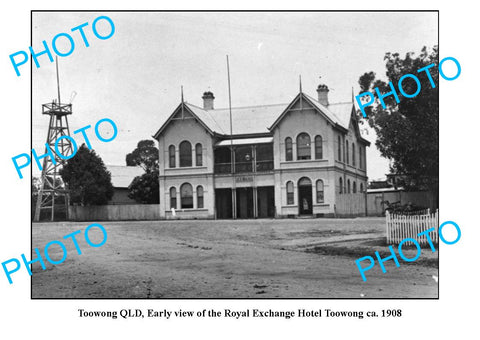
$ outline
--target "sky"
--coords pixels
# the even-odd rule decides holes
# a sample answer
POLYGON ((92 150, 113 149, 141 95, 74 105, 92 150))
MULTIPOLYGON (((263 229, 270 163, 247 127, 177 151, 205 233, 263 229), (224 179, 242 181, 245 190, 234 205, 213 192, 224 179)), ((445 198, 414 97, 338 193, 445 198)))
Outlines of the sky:
MULTIPOLYGON (((180 102, 182 85, 186 101, 201 106, 203 92, 209 90, 215 94, 215 108, 228 107, 226 55, 229 54, 231 81, 232 107, 288 103, 298 94, 301 74, 303 91, 315 98, 317 84, 324 83, 330 88, 329 99, 330 103, 351 101, 353 91, 359 93, 358 79, 365 72, 374 71, 379 78, 385 79, 385 64, 383 59, 386 52, 397 52, 403 56, 408 52, 419 52, 423 46, 431 47, 437 44, 437 14, 428 12, 373 12, 310 12, 306 13, 264 12, 260 13, 132 12, 34 12, 33 17, 32 49, 41 52, 43 39, 50 47, 53 37, 58 33, 69 32, 76 43, 73 53, 66 57, 59 57, 60 86, 62 102, 73 103, 73 114, 69 118, 70 132, 91 124, 89 135, 92 146, 107 165, 125 165, 125 155, 134 150, 139 140, 151 138, 180 102), (93 127, 102 118, 111 118, 118 127, 118 135, 112 142, 103 143, 94 136, 93 127), (105 40, 97 39, 92 31, 92 21, 103 14, 114 20, 115 32, 111 38, 105 40), (85 34, 90 46, 86 47, 78 31, 70 32, 75 27, 86 22, 85 34)), ((48 116, 41 114, 41 105, 52 101, 57 95, 55 65, 44 55, 39 57, 40 68, 32 67, 32 145, 38 154, 43 153, 48 127, 48 116)), ((372 144, 367 151, 367 172, 370 180, 384 178, 388 170, 388 160, 381 157, 375 146, 375 132, 364 124, 362 128, 364 135, 372 144)), ((99 33, 105 35, 111 32, 106 20, 100 20, 96 26, 99 33)), ((56 46, 61 52, 69 51, 67 39, 58 38, 56 46)), ((33 176, 39 176, 40 172, 34 165, 33 176)), ((83 139, 75 135, 80 145, 83 139)))

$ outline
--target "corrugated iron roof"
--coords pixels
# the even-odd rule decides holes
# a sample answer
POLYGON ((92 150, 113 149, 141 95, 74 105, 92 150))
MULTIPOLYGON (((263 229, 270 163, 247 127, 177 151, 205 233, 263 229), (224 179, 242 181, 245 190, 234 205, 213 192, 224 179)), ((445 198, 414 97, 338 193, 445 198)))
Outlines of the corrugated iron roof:
POLYGON ((317 109, 324 113, 327 117, 333 121, 333 122, 338 124, 348 130, 349 125, 352 107, 352 102, 340 103, 331 103, 327 106, 325 106, 320 103, 312 97, 304 93, 305 96, 315 105, 317 109))
POLYGON ((130 166, 110 165, 106 165, 107 170, 111 173, 111 177, 112 185, 116 188, 127 188, 131 183, 135 177, 142 175, 145 171, 141 167, 135 166, 130 166))
MULTIPOLYGON (((275 104, 271 105, 266 105, 243 107, 232 108, 232 131, 234 135, 243 134, 266 133, 270 132, 268 128, 272 125, 275 120, 284 110, 289 104, 275 104)), ((228 108, 210 110, 206 110, 189 103, 185 104, 201 119, 209 126, 212 131, 225 135, 230 134, 230 117, 228 108)))
MULTIPOLYGON (((304 93, 300 93, 291 103, 283 104, 263 105, 243 107, 232 107, 232 135, 271 134, 270 128, 277 122, 288 107, 302 94, 317 110, 321 112, 333 123, 348 130, 349 126, 353 102, 333 103, 328 105, 327 107, 321 104, 314 98, 304 93)), ((193 113, 212 133, 216 133, 222 135, 230 135, 230 118, 229 109, 225 108, 210 110, 206 110, 193 104, 185 102, 185 107, 193 113)), ((156 134, 156 139, 168 122, 168 119, 156 134)))

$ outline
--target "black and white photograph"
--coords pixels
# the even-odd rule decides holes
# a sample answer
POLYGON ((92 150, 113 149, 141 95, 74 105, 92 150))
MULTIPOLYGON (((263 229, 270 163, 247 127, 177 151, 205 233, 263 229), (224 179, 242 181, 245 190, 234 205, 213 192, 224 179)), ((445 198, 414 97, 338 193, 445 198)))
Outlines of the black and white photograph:
POLYGON ((2 338, 95 339, 261 339, 334 338, 338 339, 475 338, 477 296, 478 182, 476 178, 479 116, 475 111, 479 74, 475 37, 478 11, 474 5, 433 1, 372 2, 253 1, 233 2, 180 0, 173 3, 139 0, 135 2, 28 0, 0 5, 0 78, 3 114, 0 155, 3 177, 0 238, 0 287, 2 338))
MULTIPOLYGON (((32 263, 31 299, 362 299, 403 298, 437 299, 439 295, 439 65, 438 11, 276 11, 250 12, 112 11, 108 12, 32 11, 32 48, 42 52, 40 41, 47 38, 48 50, 32 61, 32 143, 31 176, 32 260, 39 245, 44 261, 32 263)), ((19 157, 19 172, 29 176, 19 157)))

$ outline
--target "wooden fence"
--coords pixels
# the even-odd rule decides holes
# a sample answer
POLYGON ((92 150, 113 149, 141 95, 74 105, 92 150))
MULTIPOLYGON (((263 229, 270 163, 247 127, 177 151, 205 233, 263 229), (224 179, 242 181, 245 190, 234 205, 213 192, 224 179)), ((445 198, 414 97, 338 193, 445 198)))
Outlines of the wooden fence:
POLYGON ((69 219, 73 221, 107 221, 130 220, 156 220, 160 219, 160 210, 158 204, 134 204, 130 205, 111 205, 89 206, 69 206, 69 219))
POLYGON ((346 217, 365 216, 366 212, 366 195, 363 193, 351 193, 353 194, 336 195, 335 213, 335 217, 346 217))
MULTIPOLYGON (((424 235, 418 237, 418 233, 420 233, 431 228, 435 229, 428 234, 434 243, 438 244, 438 229, 439 225, 438 214, 438 209, 431 215, 428 208, 425 215, 408 215, 392 214, 387 211, 386 214, 386 232, 387 244, 399 244, 404 238, 411 238, 417 240, 422 245, 428 245, 428 238, 424 235)), ((405 242, 406 245, 414 243, 411 242, 405 242)))

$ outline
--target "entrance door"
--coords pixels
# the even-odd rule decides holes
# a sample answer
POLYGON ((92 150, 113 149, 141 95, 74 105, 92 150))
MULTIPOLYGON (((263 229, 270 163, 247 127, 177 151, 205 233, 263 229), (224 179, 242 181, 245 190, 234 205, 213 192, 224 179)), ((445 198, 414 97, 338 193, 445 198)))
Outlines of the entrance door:
POLYGON ((248 187, 246 188, 236 188, 236 196, 237 218, 243 219, 252 218, 254 217, 253 198, 253 188, 248 187))
POLYGON ((261 218, 275 217, 275 213, 274 190, 274 186, 268 186, 266 187, 257 187, 257 205, 258 217, 261 218))
POLYGON ((216 210, 217 218, 220 219, 231 219, 233 215, 232 214, 232 190, 230 189, 216 189, 215 191, 216 205, 216 210))
POLYGON ((312 206, 312 184, 309 178, 304 177, 299 180, 298 187, 298 193, 299 215, 309 215, 313 213, 312 206))

